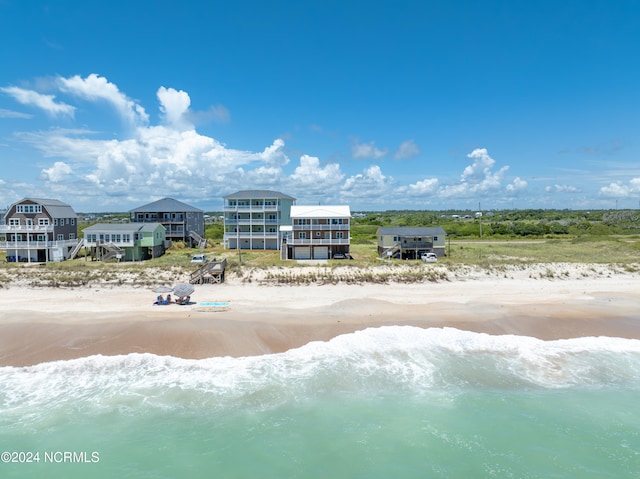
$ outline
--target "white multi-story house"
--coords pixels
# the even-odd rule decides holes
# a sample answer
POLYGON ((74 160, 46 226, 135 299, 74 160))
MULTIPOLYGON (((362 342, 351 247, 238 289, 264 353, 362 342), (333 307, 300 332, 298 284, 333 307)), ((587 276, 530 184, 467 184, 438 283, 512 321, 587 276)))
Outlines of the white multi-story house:
POLYGON ((6 250, 8 262, 38 262, 61 261, 67 259, 78 244, 78 234, 77 215, 71 206, 58 200, 52 199, 24 198, 10 206, 5 215, 4 224, 0 226, 0 249, 6 250))
POLYGON ((290 209, 295 202, 295 198, 279 192, 267 190, 242 190, 224 197, 224 247, 230 249, 250 249, 273 250, 279 249, 281 241, 279 235, 280 225, 291 225, 290 209))
POLYGON ((291 206, 291 223, 289 227, 285 227, 286 234, 283 240, 286 244, 286 259, 329 259, 339 255, 348 256, 350 249, 350 233, 351 215, 349 206, 343 205, 323 206, 291 206))

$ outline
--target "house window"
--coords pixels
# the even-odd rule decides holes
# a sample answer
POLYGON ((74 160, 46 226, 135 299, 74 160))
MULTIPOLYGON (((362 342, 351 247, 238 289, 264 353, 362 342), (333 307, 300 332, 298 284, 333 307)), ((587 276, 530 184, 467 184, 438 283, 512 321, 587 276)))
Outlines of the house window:
POLYGON ((12 218, 12 219, 9 220, 9 225, 12 226, 18 226, 20 225, 20 221, 21 220, 12 218))
POLYGON ((63 241, 64 239, 64 235, 62 234, 58 234, 57 236, 57 240, 59 241, 63 241))
POLYGON ((317 231, 315 235, 317 236, 315 237, 321 237, 321 232, 319 231, 317 231))
POLYGON ((45 235, 41 234, 37 235, 37 241, 40 242, 44 242, 45 240, 45 235))
POLYGON ((49 224, 49 218, 39 218, 38 221, 38 225, 41 226, 48 226, 49 224))
POLYGON ((306 236, 306 232, 299 232, 298 234, 298 238, 301 239, 306 239, 307 235, 306 236))
POLYGON ((129 243, 131 242, 131 238, 130 234, 125 234, 127 233, 123 234, 123 242, 125 243, 129 243))
POLYGON ((75 218, 71 218, 71 225, 75 225, 75 218))
POLYGON ((434 236, 433 239, 434 242, 437 242, 438 241, 438 237, 436 236, 434 236))
POLYGON ((302 219, 298 219, 297 222, 298 225, 306 225, 310 224, 309 219, 303 218, 302 219))
POLYGON ((70 233, 69 235, 69 239, 76 239, 76 235, 74 233, 70 233))
POLYGON ((344 233, 342 232, 336 232, 336 239, 343 239, 344 237, 344 233))

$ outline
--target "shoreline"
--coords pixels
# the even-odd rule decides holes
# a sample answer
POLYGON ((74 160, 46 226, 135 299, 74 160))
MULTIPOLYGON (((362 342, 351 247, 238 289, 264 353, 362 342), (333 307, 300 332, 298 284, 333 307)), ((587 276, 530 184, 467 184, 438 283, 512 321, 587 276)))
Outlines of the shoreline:
POLYGON ((565 339, 589 336, 606 336, 640 339, 640 291, 637 273, 563 279, 536 279, 525 269, 517 276, 484 275, 439 282, 373 284, 324 284, 269 286, 235 280, 216 285, 197 285, 190 306, 153 306, 155 295, 150 288, 126 286, 108 287, 40 288, 12 285, 0 289, 0 366, 27 366, 49 361, 73 359, 97 354, 114 355, 145 352, 191 359, 224 356, 238 357, 282 352, 315 341, 326 341, 336 336, 372 327, 403 325, 422 327, 448 327, 495 335, 508 334, 530 336, 545 340, 565 339), (214 311, 197 304, 206 301, 229 301, 228 310, 214 311))

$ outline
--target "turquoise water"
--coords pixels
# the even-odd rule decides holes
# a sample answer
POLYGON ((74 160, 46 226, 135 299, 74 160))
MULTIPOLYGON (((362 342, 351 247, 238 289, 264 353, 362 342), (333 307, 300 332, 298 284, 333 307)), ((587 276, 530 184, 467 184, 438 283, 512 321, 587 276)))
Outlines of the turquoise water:
POLYGON ((144 354, 53 362, 27 368, 0 368, 0 451, 9 451, 8 462, 0 463, 0 477, 7 478, 328 478, 640 478, 640 341, 611 338, 589 338, 548 342, 517 336, 492 336, 449 329, 422 329, 410 327, 384 327, 341 336, 325 343, 313 343, 285 353, 255 357, 188 360, 144 354))

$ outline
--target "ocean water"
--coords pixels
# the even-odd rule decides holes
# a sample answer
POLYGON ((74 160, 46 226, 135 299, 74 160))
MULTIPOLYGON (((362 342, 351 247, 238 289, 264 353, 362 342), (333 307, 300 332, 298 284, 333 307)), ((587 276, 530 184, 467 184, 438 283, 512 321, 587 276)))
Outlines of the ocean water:
POLYGON ((519 336, 492 336, 446 328, 382 327, 340 336, 328 342, 316 342, 285 353, 254 357, 188 360, 144 354, 110 357, 97 356, 69 361, 52 362, 25 368, 0 367, 0 478, 502 478, 640 478, 640 341, 615 338, 588 338, 547 342, 519 336))

